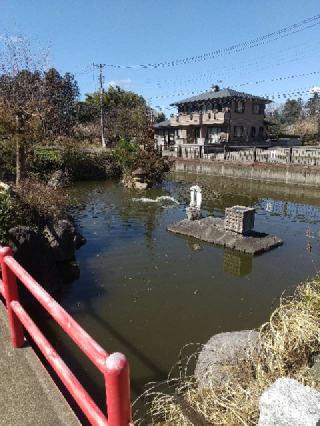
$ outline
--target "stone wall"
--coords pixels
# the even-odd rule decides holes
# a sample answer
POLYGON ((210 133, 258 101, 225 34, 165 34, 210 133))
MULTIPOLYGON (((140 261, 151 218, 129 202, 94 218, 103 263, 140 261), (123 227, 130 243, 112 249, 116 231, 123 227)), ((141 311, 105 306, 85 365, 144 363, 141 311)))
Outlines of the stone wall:
POLYGON ((212 153, 203 155, 203 158, 214 161, 253 162, 283 164, 294 164, 316 166, 320 166, 320 149, 315 147, 276 147, 271 149, 251 148, 242 150, 234 151, 212 153))

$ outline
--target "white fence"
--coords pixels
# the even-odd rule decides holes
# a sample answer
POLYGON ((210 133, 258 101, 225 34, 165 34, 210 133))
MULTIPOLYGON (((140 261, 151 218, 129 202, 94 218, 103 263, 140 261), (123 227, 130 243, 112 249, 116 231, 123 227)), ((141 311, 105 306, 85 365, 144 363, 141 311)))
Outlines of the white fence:
POLYGON ((215 161, 223 161, 246 162, 250 163, 255 162, 282 164, 294 164, 307 165, 320 166, 320 148, 314 147, 300 147, 282 148, 263 149, 259 148, 253 149, 255 148, 236 151, 230 151, 206 154, 203 155, 203 158, 215 161))

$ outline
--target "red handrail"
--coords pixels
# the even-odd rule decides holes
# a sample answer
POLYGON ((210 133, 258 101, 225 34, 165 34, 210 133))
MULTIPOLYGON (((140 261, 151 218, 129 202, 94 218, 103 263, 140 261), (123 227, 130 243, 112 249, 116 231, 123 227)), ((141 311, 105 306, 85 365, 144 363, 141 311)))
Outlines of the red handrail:
POLYGON ((126 426, 131 425, 130 385, 128 363, 125 356, 119 353, 114 353, 110 355, 87 333, 82 328, 25 270, 12 256, 12 251, 9 247, 0 248, 0 262, 2 273, 2 280, 0 280, 0 291, 6 302, 11 340, 13 347, 18 348, 24 346, 24 327, 33 340, 92 425, 126 426), (26 312, 20 302, 18 293, 17 278, 29 291, 66 333, 104 375, 106 387, 107 417, 101 412, 90 396, 26 312))

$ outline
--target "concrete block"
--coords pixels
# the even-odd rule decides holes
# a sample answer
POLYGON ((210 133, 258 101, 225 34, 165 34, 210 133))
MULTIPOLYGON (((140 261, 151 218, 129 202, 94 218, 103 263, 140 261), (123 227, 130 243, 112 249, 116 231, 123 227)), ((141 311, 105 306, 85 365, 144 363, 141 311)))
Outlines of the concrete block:
POLYGON ((254 221, 255 209, 243 206, 235 206, 226 209, 225 212, 224 228, 231 231, 245 235, 249 233, 253 230, 254 226, 254 221))

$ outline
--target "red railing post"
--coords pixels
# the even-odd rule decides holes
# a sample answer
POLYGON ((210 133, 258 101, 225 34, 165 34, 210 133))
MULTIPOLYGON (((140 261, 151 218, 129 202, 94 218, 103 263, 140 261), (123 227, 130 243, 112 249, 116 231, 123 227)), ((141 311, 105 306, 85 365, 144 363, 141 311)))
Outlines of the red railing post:
POLYGON ((131 422, 130 386, 129 369, 128 361, 124 355, 120 353, 113 353, 106 358, 106 370, 105 375, 108 421, 108 425, 113 426, 128 426, 131 422))
POLYGON ((4 294, 6 303, 10 333, 11 338, 11 342, 14 348, 18 348, 24 346, 24 330, 22 325, 12 309, 11 304, 12 301, 19 301, 18 289, 17 284, 16 276, 5 263, 5 256, 12 256, 13 253, 11 247, 4 247, 0 249, 0 261, 2 273, 2 279, 4 287, 4 294))

